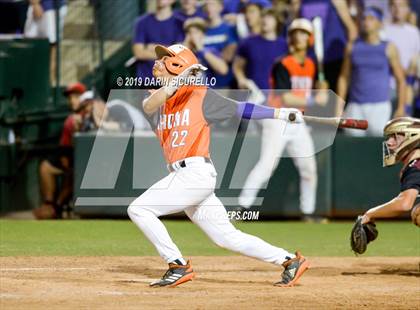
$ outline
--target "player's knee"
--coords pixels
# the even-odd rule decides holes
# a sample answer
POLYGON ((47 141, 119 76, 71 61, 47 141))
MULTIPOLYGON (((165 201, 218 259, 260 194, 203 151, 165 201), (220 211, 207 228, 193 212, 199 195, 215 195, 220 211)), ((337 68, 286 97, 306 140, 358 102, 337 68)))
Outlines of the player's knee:
POLYGON ((242 233, 238 230, 236 230, 236 231, 229 234, 224 234, 213 240, 219 247, 232 251, 236 252, 240 252, 241 248, 241 239, 239 235, 242 233))
POLYGON ((137 200, 136 200, 128 206, 127 211, 128 216, 132 219, 134 216, 138 219, 143 218, 147 221, 151 216, 157 216, 157 214, 152 210, 143 205, 137 200))
POLYGON ((134 207, 130 204, 127 209, 127 213, 130 218, 132 218, 132 216, 133 216, 135 212, 134 207))
POLYGON ((316 180, 317 176, 316 162, 307 162, 307 163, 300 165, 299 170, 300 177, 305 179, 312 180, 316 180))
POLYGON ((142 212, 143 213, 140 206, 134 204, 130 204, 127 209, 127 213, 130 218, 142 216, 142 212))

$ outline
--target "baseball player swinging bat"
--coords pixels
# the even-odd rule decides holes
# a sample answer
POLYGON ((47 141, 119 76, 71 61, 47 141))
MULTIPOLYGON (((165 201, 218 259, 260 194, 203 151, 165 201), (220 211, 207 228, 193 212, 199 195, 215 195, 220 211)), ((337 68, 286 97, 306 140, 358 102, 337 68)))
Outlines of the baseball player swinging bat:
POLYGON ((152 69, 153 77, 168 81, 142 101, 142 108, 162 147, 163 155, 167 163, 168 174, 131 203, 127 210, 129 217, 153 244, 162 258, 168 263, 169 267, 161 278, 151 283, 150 287, 173 287, 192 280, 195 275, 190 261, 184 258, 159 219, 163 215, 184 211, 191 220, 197 225, 218 245, 245 255, 282 266, 283 270, 281 278, 273 284, 282 287, 294 286, 309 266, 309 262, 298 250, 294 254, 268 243, 257 237, 241 232, 232 225, 223 204, 214 192, 217 182, 217 173, 210 157, 211 124, 232 118, 249 119, 268 119, 288 121, 289 114, 294 113, 296 123, 303 122, 300 110, 289 108, 278 108, 256 105, 251 102, 240 102, 222 96, 216 91, 203 85, 183 84, 183 81, 193 78, 206 68, 200 64, 193 52, 183 45, 176 44, 168 47, 160 45, 155 46, 156 60, 152 69))
MULTIPOLYGON (((337 117, 325 117, 305 116, 304 114, 303 118, 305 121, 334 126, 336 126, 340 128, 347 128, 365 130, 368 128, 368 120, 349 119, 337 117)), ((292 123, 296 119, 296 115, 292 113, 289 115, 289 119, 292 123)))

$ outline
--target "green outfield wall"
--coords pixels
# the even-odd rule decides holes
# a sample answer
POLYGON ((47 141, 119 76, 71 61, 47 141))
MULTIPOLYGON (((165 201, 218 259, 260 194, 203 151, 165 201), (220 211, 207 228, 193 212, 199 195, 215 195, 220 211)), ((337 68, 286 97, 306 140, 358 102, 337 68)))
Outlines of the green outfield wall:
MULTIPOLYGON (((316 155, 318 173, 317 214, 329 216, 352 216, 374 205, 390 199, 399 192, 398 167, 382 168, 382 138, 354 138, 338 135, 333 146, 316 155)), ((84 134, 76 136, 75 165, 75 197, 78 202, 76 210, 80 215, 92 216, 99 215, 120 216, 125 215, 127 204, 148 188, 138 188, 133 182, 136 173, 141 175, 152 184, 167 174, 165 166, 157 140, 153 137, 140 137, 130 138, 121 165, 115 163, 111 156, 102 156, 96 166, 98 182, 110 176, 110 171, 120 169, 113 188, 104 189, 98 188, 80 188, 91 153, 95 135, 84 134), (101 197, 103 204, 93 205, 96 197, 101 197), (133 156, 134 151, 137 155, 136 160, 133 156)), ((291 159, 285 158, 279 164, 266 189, 260 191, 259 195, 263 200, 262 205, 254 208, 264 216, 284 216, 291 217, 299 215, 299 177, 291 159)), ((230 150, 228 138, 216 135, 212 140, 213 160, 219 172, 217 195, 234 202, 241 189, 234 184, 241 184, 258 159, 260 139, 256 136, 250 139, 246 149, 248 161, 242 163, 233 161, 228 163, 227 171, 235 165, 235 178, 240 181, 223 182, 227 173, 221 173, 225 164, 223 149, 230 150)), ((118 148, 121 144, 118 140, 127 139, 118 135, 105 137, 109 146, 118 148)), ((236 207, 233 202, 228 208, 236 207)))

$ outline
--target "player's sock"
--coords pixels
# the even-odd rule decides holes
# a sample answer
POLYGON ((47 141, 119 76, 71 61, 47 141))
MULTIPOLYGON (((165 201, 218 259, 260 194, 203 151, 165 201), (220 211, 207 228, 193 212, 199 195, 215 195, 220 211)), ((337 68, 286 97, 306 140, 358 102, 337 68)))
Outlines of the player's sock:
POLYGON ((290 254, 285 257, 286 261, 292 259, 296 257, 296 255, 291 253, 288 253, 290 254))
POLYGON ((178 265, 184 265, 184 266, 188 264, 186 262, 182 257, 177 259, 173 261, 171 262, 178 265))

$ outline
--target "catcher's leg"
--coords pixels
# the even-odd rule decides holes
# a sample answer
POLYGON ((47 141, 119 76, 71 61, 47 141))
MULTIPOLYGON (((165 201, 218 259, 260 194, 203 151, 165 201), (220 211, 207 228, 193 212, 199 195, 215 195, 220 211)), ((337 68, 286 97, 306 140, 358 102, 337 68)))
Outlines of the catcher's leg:
POLYGON ((209 238, 219 246, 242 254, 251 257, 264 261, 280 265, 290 258, 294 258, 296 256, 281 248, 272 245, 259 238, 242 232, 234 227, 229 220, 228 215, 221 201, 213 194, 201 204, 197 207, 191 207, 185 210, 186 215, 205 232, 209 238))
POLYGON ((243 207, 248 208, 253 204, 260 189, 262 188, 263 184, 267 182, 271 176, 273 171, 277 166, 279 162, 281 154, 283 151, 286 143, 285 139, 281 137, 281 133, 284 129, 284 123, 278 120, 263 120, 263 127, 260 153, 260 157, 257 163, 248 176, 239 197, 239 204, 243 207))

